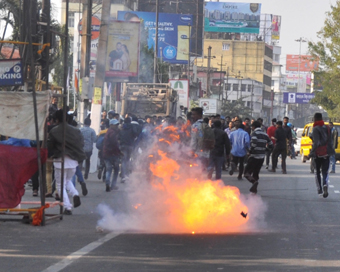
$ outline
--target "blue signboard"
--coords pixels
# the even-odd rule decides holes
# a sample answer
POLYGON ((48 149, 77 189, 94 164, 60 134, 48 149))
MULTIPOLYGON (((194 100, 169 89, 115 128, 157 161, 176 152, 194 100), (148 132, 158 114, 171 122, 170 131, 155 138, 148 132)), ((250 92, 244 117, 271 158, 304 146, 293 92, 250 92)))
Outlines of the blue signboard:
POLYGON ((243 33, 259 33, 260 23, 261 8, 261 4, 255 3, 246 3, 224 2, 206 2, 204 10, 204 32, 220 32, 243 33))
POLYGON ((315 98, 315 94, 313 93, 284 93, 283 99, 283 103, 290 104, 309 104, 312 99, 315 98))
MULTIPOLYGON (((177 14, 159 13, 158 34, 158 58, 161 58, 163 61, 175 64, 188 64, 190 42, 190 35, 192 23, 192 15, 177 14)), ((134 21, 139 20, 148 31, 148 44, 149 48, 155 47, 156 18, 156 14, 152 12, 136 12, 118 11, 118 20, 125 21, 134 21)))
POLYGON ((4 60, 0 60, 0 86, 18 86, 23 85, 23 79, 22 66, 21 59, 8 59, 4 60))

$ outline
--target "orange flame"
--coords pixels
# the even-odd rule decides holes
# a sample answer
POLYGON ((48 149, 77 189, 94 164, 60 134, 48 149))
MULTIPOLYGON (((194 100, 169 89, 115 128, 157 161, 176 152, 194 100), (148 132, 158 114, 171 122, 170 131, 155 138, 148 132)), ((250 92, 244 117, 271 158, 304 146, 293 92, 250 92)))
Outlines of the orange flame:
POLYGON ((161 190, 167 192, 164 202, 170 211, 168 221, 178 229, 193 233, 202 232, 216 233, 217 232, 224 232, 228 229, 238 227, 246 223, 249 220, 240 216, 241 210, 248 214, 248 209, 246 205, 241 202, 239 189, 235 187, 225 186, 222 181, 218 182, 209 180, 200 180, 191 178, 189 173, 179 176, 180 166, 176 161, 168 157, 165 152, 158 150, 159 160, 150 165, 150 169, 154 176, 162 180, 158 182, 152 182, 152 185, 155 190, 161 190), (186 174, 189 178, 184 178, 186 174), (182 179, 177 178, 182 177, 182 179))

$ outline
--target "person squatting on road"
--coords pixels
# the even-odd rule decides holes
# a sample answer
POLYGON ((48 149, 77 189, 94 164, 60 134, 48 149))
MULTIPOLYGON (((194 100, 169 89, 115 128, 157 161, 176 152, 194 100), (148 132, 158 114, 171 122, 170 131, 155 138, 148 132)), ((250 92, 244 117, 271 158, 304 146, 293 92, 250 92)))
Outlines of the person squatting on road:
POLYGON ((313 143, 312 148, 308 157, 314 158, 315 166, 315 178, 317 189, 318 194, 323 196, 324 198, 328 198, 328 190, 329 168, 330 156, 335 155, 335 152, 333 146, 333 139, 332 139, 330 127, 324 124, 323 118, 321 113, 314 113, 314 121, 312 135, 313 143), (322 173, 322 185, 321 182, 321 171, 322 173))

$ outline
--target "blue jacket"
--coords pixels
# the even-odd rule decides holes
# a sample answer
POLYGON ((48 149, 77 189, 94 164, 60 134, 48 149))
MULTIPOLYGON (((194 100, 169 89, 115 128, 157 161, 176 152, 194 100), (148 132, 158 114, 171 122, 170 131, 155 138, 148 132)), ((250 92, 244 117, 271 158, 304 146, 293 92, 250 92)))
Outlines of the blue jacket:
POLYGON ((231 132, 229 137, 232 148, 231 152, 233 156, 240 157, 244 157, 247 153, 247 151, 250 147, 250 138, 249 134, 245 131, 242 129, 240 128, 235 131, 233 131, 231 132))

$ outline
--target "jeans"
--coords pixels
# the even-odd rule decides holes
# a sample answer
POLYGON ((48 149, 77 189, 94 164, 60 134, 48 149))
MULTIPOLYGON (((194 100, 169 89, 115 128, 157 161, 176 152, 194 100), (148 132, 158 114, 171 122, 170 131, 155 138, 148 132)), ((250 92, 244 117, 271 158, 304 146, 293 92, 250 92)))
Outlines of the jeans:
POLYGON ((315 175, 315 179, 318 191, 321 191, 322 189, 321 184, 321 171, 322 173, 322 179, 323 183, 322 184, 324 186, 328 184, 328 180, 329 174, 328 172, 329 168, 329 161, 330 161, 329 157, 325 157, 327 158, 315 158, 315 168, 316 172, 315 175))
POLYGON ((239 172, 238 177, 242 177, 244 169, 244 160, 246 156, 242 157, 240 157, 232 156, 232 159, 231 166, 233 173, 236 169, 238 164, 239 164, 239 172))
POLYGON ((250 157, 248 160, 248 162, 245 168, 244 176, 247 177, 248 175, 248 178, 247 179, 252 183, 259 180, 259 173, 263 164, 264 160, 264 158, 262 159, 255 159, 254 157, 250 157))
POLYGON ((214 156, 211 155, 209 159, 208 176, 209 179, 213 178, 212 177, 213 171, 215 167, 216 174, 215 172, 216 181, 217 180, 221 179, 222 167, 222 166, 224 162, 224 157, 220 157, 214 156))
POLYGON ((117 156, 112 156, 107 159, 105 159, 106 171, 106 181, 105 179, 106 185, 111 186, 111 188, 115 187, 117 183, 117 180, 119 172, 119 157, 117 156), (114 170, 112 180, 110 185, 110 181, 112 170, 114 170))
POLYGON ((84 181, 83 174, 82 174, 80 166, 78 165, 76 168, 75 174, 72 178, 72 182, 75 187, 76 182, 74 181, 76 181, 76 177, 78 178, 78 182, 81 183, 85 182, 84 181))
POLYGON ((330 158, 330 163, 331 171, 335 172, 335 168, 336 162, 335 155, 331 155, 330 158))
MULTIPOLYGON (((85 162, 85 170, 84 175, 87 180, 87 178, 89 173, 90 165, 90 159, 92 155, 92 151, 88 151, 90 152, 85 152, 86 157, 85 162)), ((79 163, 80 167, 80 171, 82 171, 83 163, 83 161, 79 163)))
POLYGON ((266 153, 266 166, 269 166, 270 157, 272 153, 273 150, 271 148, 270 150, 266 150, 265 155, 266 153))
POLYGON ((291 157, 294 158, 296 157, 295 153, 295 149, 293 141, 291 144, 291 157))
POLYGON ((128 176, 131 169, 130 164, 131 155, 133 150, 133 147, 127 146, 122 146, 121 149, 121 151, 123 154, 121 169, 122 175, 122 179, 126 178, 128 176))
POLYGON ((282 171, 285 172, 286 172, 286 165, 287 149, 285 148, 277 148, 275 147, 272 154, 272 169, 275 170, 276 170, 278 161, 278 157, 281 153, 282 165, 282 171))

